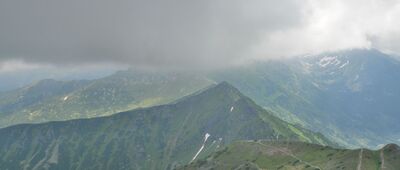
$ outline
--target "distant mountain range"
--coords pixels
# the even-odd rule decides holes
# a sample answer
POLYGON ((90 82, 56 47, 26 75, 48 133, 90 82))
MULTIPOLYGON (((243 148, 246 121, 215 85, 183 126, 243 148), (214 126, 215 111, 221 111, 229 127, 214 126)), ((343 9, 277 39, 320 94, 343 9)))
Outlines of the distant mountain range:
POLYGON ((86 118, 109 115, 119 112, 125 111, 140 107, 145 107, 169 103, 179 98, 190 94, 205 87, 214 83, 203 76, 190 74, 178 73, 154 73, 134 71, 121 71, 107 77, 90 81, 86 80, 78 81, 57 81, 49 79, 40 81, 29 86, 0 94, 0 127, 23 123, 34 123, 58 120, 65 120, 81 118, 86 118))
POLYGON ((398 101, 400 101, 400 62, 390 56, 375 50, 352 50, 311 56, 307 56, 255 64, 251 66, 239 67, 217 73, 216 79, 223 79, 231 83, 259 104, 274 113, 279 117, 290 122, 299 124, 320 132, 337 142, 349 147, 357 147, 361 146, 373 148, 378 148, 387 143, 400 143, 400 126, 399 122, 400 118, 398 101))
MULTIPOLYGON (((228 83, 223 82, 180 99, 170 104, 138 109, 115 114, 111 116, 33 124, 21 124, 0 129, 0 169, 107 169, 169 169, 176 168, 205 157, 231 143, 238 140, 256 140, 260 139, 273 140, 283 140, 300 141, 325 145, 336 145, 323 136, 292 124, 287 123, 274 116, 269 112, 263 109, 228 83)), ((73 89, 83 85, 79 83, 69 86, 73 89)))
POLYGON ((26 87, 11 91, 0 93, 0 128, 21 123, 35 123, 51 121, 104 116, 141 107, 146 107, 169 103, 175 101, 180 98, 217 82, 227 81, 268 111, 280 118, 293 124, 322 133, 330 139, 344 146, 354 148, 358 147, 379 148, 388 143, 395 143, 400 144, 400 114, 398 114, 400 97, 400 62, 388 55, 375 50, 361 50, 357 49, 310 56, 304 56, 271 61, 261 62, 203 73, 165 73, 131 70, 118 72, 113 75, 104 78, 88 81, 64 81, 44 80, 26 87))
POLYGON ((331 147, 299 142, 253 141, 239 141, 233 143, 225 148, 218 151, 205 158, 184 166, 177 168, 186 170, 209 169, 235 169, 246 170, 275 169, 289 170, 287 169, 316 170, 333 170, 340 169, 363 170, 374 170, 378 169, 393 170, 397 170, 400 166, 400 150, 399 146, 392 144, 387 145, 381 149, 376 151, 365 149, 350 150, 346 149, 336 149, 331 147))

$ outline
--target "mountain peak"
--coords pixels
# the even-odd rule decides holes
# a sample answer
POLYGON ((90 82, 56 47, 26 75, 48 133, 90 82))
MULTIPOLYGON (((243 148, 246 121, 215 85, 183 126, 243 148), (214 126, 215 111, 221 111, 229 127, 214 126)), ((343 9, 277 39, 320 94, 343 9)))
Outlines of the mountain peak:
POLYGON ((214 94, 222 94, 227 95, 233 97, 243 97, 244 95, 235 87, 229 83, 225 81, 223 81, 205 90, 204 92, 214 94))
POLYGON ((32 84, 31 86, 44 86, 53 85, 60 84, 63 82, 59 81, 58 81, 54 79, 42 79, 44 80, 40 80, 32 84))
POLYGON ((388 144, 383 147, 383 150, 398 151, 400 150, 400 147, 396 144, 390 143, 392 144, 388 144))
POLYGON ((215 102, 220 101, 236 101, 245 96, 236 88, 232 85, 225 81, 221 82, 210 86, 202 90, 185 97, 178 100, 174 103, 186 102, 190 102, 192 100, 202 100, 207 103, 211 100, 215 100, 215 102))
POLYGON ((309 131, 295 127, 273 116, 239 92, 236 88, 226 82, 221 82, 193 95, 183 98, 180 102, 146 108, 137 109, 106 117, 100 117, 57 122, 53 122, 31 125, 21 125, 0 129, 0 143, 0 155, 7 155, 8 162, 0 158, 0 169, 20 169, 24 167, 32 167, 55 169, 76 169, 80 167, 84 169, 100 169, 104 167, 111 169, 124 169, 128 167, 134 169, 172 169, 174 165, 185 164, 197 158, 205 158, 208 153, 236 140, 277 139, 305 140, 320 143, 328 143, 330 142, 309 131), (47 153, 58 153, 58 157, 54 159, 58 164, 53 163, 53 157, 47 153), (79 163, 75 165, 68 165, 69 161, 79 163), (21 163, 27 159, 32 160, 22 165, 21 163), (76 147, 76 143, 81 144, 86 147, 76 147), (18 147, 22 142, 26 147, 18 147), (40 155, 36 158, 36 153, 45 153, 40 155), (118 133, 119 138, 112 138, 118 133), (17 148, 12 151, 6 148, 17 148))
POLYGON ((238 89, 226 81, 223 81, 221 82, 216 85, 215 86, 214 88, 220 89, 231 90, 238 91, 236 92, 240 93, 238 89))

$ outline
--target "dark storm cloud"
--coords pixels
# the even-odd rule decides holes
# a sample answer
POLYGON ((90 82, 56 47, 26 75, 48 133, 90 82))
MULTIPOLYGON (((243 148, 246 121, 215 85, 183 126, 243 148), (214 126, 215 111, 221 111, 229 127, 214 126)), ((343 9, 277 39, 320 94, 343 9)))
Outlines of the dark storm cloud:
POLYGON ((84 63, 109 62, 136 65, 172 67, 181 66, 207 66, 220 65, 224 63, 232 63, 250 55, 254 49, 262 40, 263 35, 280 30, 295 27, 301 24, 303 13, 300 0, 283 0, 279 1, 267 0, 248 1, 244 0, 88 0, 1 0, 0 5, 0 60, 23 60, 29 63, 71 64, 84 63))
MULTIPOLYGON (((256 59, 277 58, 303 54, 354 48, 376 48, 383 51, 400 54, 400 19, 400 0, 323 0, 159 0, 0 0, 0 63, 14 63, 19 62, 23 65, 35 64, 68 65, 105 63, 158 68, 165 67, 202 68, 220 67, 256 59)), ((0 64, 0 72, 3 66, 12 69, 13 65, 0 64)))

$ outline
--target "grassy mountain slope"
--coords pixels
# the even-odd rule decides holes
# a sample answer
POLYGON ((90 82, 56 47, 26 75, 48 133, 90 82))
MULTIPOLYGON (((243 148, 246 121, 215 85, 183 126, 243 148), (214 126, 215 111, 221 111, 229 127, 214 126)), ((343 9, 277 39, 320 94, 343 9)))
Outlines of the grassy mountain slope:
POLYGON ((332 144, 321 135, 289 124, 275 117, 241 94, 238 90, 227 83, 221 83, 205 90, 184 98, 172 104, 158 106, 125 112, 106 117, 103 117, 37 124, 23 124, 0 129, 0 169, 40 169, 44 168, 53 169, 167 169, 190 162, 200 149, 199 159, 225 145, 237 140, 268 139, 274 139, 304 141, 322 144, 332 144), (210 137, 204 140, 207 133, 210 137))
POLYGON ((45 80, 27 87, 16 90, 0 95, 0 127, 21 123, 30 123, 81 118, 87 118, 108 115, 118 112, 130 110, 135 108, 153 106, 167 103, 206 87, 214 83, 202 76, 190 74, 179 73, 158 73, 131 71, 122 71, 104 78, 91 81, 69 81, 65 82, 50 80, 45 80))
POLYGON ((199 160, 188 165, 177 168, 189 170, 194 169, 245 169, 249 170, 268 169, 293 170, 314 170, 318 169, 329 170, 347 169, 362 170, 375 170, 379 169, 392 170, 397 170, 400 166, 400 148, 396 145, 392 144, 388 145, 381 149, 376 151, 364 149, 346 150, 348 149, 337 149, 329 147, 299 142, 256 141, 238 141, 212 154, 206 158, 199 160))
POLYGON ((26 87, 11 91, 2 93, 0 96, 0 110, 4 113, 11 112, 23 108, 27 108, 31 106, 46 102, 50 99, 57 96, 61 96, 65 95, 86 85, 90 82, 88 81, 73 81, 65 82, 48 79, 45 79, 26 87))

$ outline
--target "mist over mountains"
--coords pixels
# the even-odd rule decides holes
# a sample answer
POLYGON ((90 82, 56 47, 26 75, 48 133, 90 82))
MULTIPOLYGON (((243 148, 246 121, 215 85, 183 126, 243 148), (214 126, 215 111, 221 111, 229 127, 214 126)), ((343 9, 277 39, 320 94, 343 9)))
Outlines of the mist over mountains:
POLYGON ((66 81, 45 80, 19 89, 6 92, 0 95, 1 101, 0 110, 2 127, 20 123, 31 123, 103 116, 132 109, 169 103, 189 94, 221 81, 228 81, 263 107, 284 120, 322 133, 332 140, 344 146, 377 148, 386 143, 399 143, 400 136, 398 132, 399 126, 397 122, 399 118, 397 111, 399 109, 397 104, 399 93, 400 66, 398 60, 376 50, 351 50, 338 52, 280 60, 275 60, 217 70, 205 73, 182 73, 178 72, 162 73, 155 71, 141 71, 134 69, 119 72, 103 78, 92 80, 66 81))
POLYGON ((400 0, 278 0, 112 0, 0 0, 0 170, 177 170, 262 170, 267 169, 290 170, 400 170, 400 28, 400 0))
POLYGON ((313 169, 355 168, 386 167, 394 170, 398 164, 398 146, 400 142, 398 104, 400 93, 400 62, 391 56, 376 50, 367 50, 357 49, 260 62, 204 72, 176 71, 162 71, 131 69, 119 71, 105 77, 89 80, 63 80, 45 79, 20 88, 0 93, 0 141, 1 165, 2 169, 39 169, 43 168, 56 169, 188 169, 245 167, 258 169, 262 167, 313 169), (367 148, 372 150, 363 149, 351 150, 358 148, 367 148))

